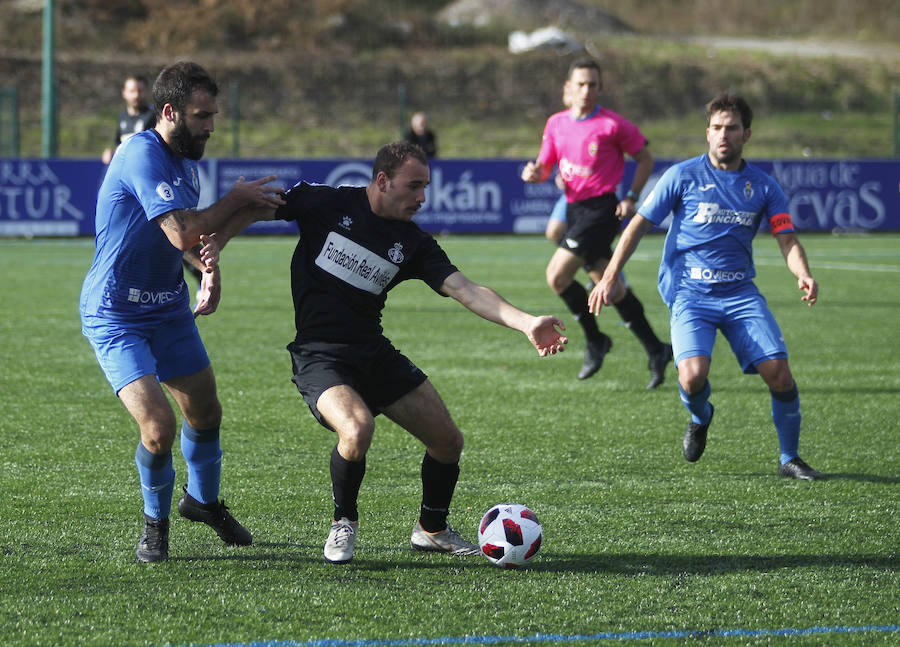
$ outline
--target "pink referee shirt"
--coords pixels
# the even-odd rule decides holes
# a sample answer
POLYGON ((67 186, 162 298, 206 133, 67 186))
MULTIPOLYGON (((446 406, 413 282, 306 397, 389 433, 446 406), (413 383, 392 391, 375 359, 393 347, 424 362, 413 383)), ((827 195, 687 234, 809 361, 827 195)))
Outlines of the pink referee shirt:
POLYGON ((635 125, 613 111, 599 107, 589 117, 575 120, 568 109, 554 114, 547 119, 538 161, 543 165, 557 165, 565 183, 567 202, 575 202, 615 191, 624 174, 624 154, 635 155, 646 145, 647 140, 635 125))

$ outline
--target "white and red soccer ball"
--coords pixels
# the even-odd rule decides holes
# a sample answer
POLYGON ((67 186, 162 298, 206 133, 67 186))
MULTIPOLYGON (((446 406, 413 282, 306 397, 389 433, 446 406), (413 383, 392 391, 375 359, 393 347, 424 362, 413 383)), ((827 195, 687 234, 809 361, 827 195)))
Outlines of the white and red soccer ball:
POLYGON ((536 555, 541 545, 542 537, 542 527, 535 513, 524 505, 504 503, 493 506, 484 515, 479 525, 478 540, 482 552, 491 563, 502 568, 517 568, 526 564, 536 555))

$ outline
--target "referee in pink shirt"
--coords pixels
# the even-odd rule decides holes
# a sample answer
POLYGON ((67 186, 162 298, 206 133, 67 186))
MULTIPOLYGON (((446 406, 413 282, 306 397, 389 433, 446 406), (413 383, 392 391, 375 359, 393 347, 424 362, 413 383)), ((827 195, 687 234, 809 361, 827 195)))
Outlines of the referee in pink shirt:
MULTIPOLYGON (((589 378, 601 368, 605 356, 612 346, 612 339, 599 330, 594 316, 588 310, 586 289, 573 278, 580 267, 586 267, 595 283, 599 281, 612 255, 612 243, 619 231, 620 221, 634 215, 639 195, 653 169, 653 160, 645 137, 636 126, 620 115, 599 105, 601 76, 598 64, 593 59, 578 59, 570 65, 565 87, 572 101, 572 107, 548 117, 538 160, 527 162, 522 172, 522 180, 531 183, 547 181, 556 165, 564 182, 567 202, 565 232, 546 269, 547 284, 561 297, 584 331, 586 339, 585 359, 578 375, 579 380, 589 378), (615 191, 623 176, 626 153, 638 163, 631 188, 620 201, 615 191)), ((672 361, 672 347, 658 338, 645 317, 643 306, 620 274, 612 301, 626 325, 646 349, 651 379, 646 388, 653 389, 664 382, 666 365, 672 361)))

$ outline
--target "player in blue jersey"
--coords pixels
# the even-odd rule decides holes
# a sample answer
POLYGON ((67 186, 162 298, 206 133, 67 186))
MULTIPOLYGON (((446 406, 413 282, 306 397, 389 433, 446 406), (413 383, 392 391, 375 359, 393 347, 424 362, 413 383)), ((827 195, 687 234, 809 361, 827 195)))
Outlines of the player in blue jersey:
POLYGON ((659 274, 659 292, 671 311, 671 331, 682 401, 692 416, 683 439, 683 454, 688 461, 697 461, 705 450, 707 434, 713 415, 708 377, 712 350, 717 330, 725 335, 744 373, 759 373, 771 392, 771 409, 780 447, 779 474, 808 481, 824 478, 798 456, 801 415, 798 390, 789 367, 785 341, 774 318, 753 280, 752 241, 764 217, 777 241, 790 271, 796 276, 803 300, 811 307, 817 300, 818 286, 810 272, 805 251, 795 235, 784 192, 773 178, 742 159, 743 146, 751 136, 752 111, 744 98, 724 93, 706 105, 708 153, 672 166, 664 174, 623 233, 604 275, 589 297, 589 308, 595 313, 613 301, 616 276, 636 248, 642 236, 672 212, 673 218, 666 238, 659 274))
POLYGON ((202 156, 217 114, 217 83, 198 65, 182 61, 162 70, 152 88, 157 121, 154 128, 134 135, 122 143, 114 155, 98 193, 96 217, 96 253, 82 287, 79 310, 83 329, 111 386, 140 429, 140 437, 135 456, 144 502, 144 526, 136 551, 139 561, 152 562, 168 559, 169 520, 175 476, 171 450, 176 434, 176 419, 160 383, 164 386, 182 411, 181 448, 188 466, 187 485, 178 506, 181 516, 210 525, 226 544, 251 544, 251 534, 237 522, 218 499, 221 457, 219 438, 221 411, 212 370, 193 317, 214 312, 221 292, 215 241, 207 236, 244 207, 276 207, 283 203, 273 176, 250 182, 238 181, 227 195, 206 209, 197 210, 200 188, 197 162, 202 156), (201 299, 192 314, 181 258, 200 242, 212 243, 195 260, 205 265, 201 299))

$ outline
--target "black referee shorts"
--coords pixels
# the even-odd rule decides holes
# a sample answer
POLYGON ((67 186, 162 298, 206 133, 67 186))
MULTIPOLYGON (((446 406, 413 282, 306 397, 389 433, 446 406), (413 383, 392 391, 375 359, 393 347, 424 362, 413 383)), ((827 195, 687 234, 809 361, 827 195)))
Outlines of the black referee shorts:
POLYGON ((286 347, 291 356, 294 374, 292 379, 315 418, 326 428, 332 429, 324 420, 317 407, 318 398, 329 388, 339 385, 346 385, 354 389, 363 399, 374 416, 378 415, 382 408, 392 404, 427 380, 427 375, 382 337, 378 342, 354 344, 327 342, 293 342, 286 347))
POLYGON ((619 200, 614 193, 608 193, 581 201, 568 204, 566 212, 566 231, 558 246, 566 249, 582 258, 587 266, 591 266, 599 259, 610 259, 612 255, 612 244, 622 225, 614 213, 619 200))

